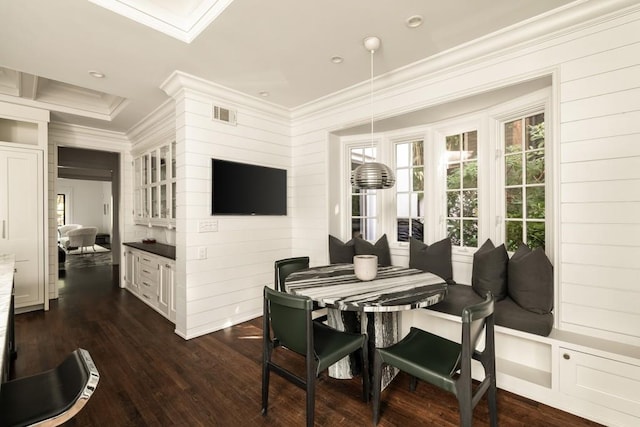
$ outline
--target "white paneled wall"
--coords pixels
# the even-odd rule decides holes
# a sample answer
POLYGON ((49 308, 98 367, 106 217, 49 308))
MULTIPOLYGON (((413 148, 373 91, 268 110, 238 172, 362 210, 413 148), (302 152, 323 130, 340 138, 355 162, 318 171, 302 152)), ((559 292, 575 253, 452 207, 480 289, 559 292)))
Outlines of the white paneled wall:
MULTIPOLYGON (((557 328, 636 345, 640 342, 640 180, 640 11, 636 8, 614 16, 593 15, 593 20, 557 34, 547 34, 537 41, 505 47, 503 51, 481 56, 473 52, 487 52, 482 42, 376 79, 375 118, 393 117, 418 108, 424 108, 545 75, 553 75, 554 100, 548 118, 547 140, 553 154, 555 175, 552 190, 557 200, 554 265, 556 270, 557 328)), ((328 145, 340 143, 330 133, 366 121, 370 113, 362 88, 354 87, 350 99, 344 92, 332 103, 326 99, 293 112, 293 178, 296 183, 293 246, 303 252, 326 258, 326 238, 335 207, 329 203, 340 189, 331 186, 329 175, 342 173, 328 145)), ((457 265, 457 271, 469 270, 457 265)))
POLYGON ((292 197, 294 183, 291 176, 292 156, 288 114, 282 110, 177 72, 163 87, 176 101, 177 171, 177 252, 176 275, 178 304, 185 308, 182 318, 179 311, 175 330, 187 339, 220 329, 262 315, 262 288, 273 283, 273 264, 276 259, 292 256, 292 197), (288 170, 288 216, 211 216, 211 164, 212 158, 222 159, 284 169, 288 170), (237 110, 237 126, 211 120, 213 104, 237 110), (216 220, 218 232, 198 232, 198 223, 204 220, 216 220), (206 259, 199 259, 198 254, 203 248, 206 252, 206 259))
POLYGON ((560 281, 560 328, 635 344, 640 344, 640 217, 640 84, 640 21, 636 20, 596 35, 601 43, 594 43, 595 35, 584 39, 584 55, 562 64, 560 89, 561 97, 561 206, 562 216, 561 243, 562 259, 560 281))

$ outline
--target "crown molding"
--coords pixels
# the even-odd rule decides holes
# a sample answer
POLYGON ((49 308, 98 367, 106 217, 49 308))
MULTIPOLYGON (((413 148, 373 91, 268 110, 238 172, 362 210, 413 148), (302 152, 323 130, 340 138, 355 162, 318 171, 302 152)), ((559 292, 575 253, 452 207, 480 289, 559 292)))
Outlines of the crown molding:
POLYGON ((149 134, 158 135, 169 134, 171 131, 175 132, 175 101, 171 97, 133 126, 125 133, 135 146, 140 140, 146 138, 149 134))
POLYGON ((69 146, 87 148, 89 147, 107 151, 111 148, 117 147, 121 150, 130 148, 131 144, 125 133, 59 122, 51 122, 49 125, 49 132, 50 140, 55 140, 57 146, 69 146))
POLYGON ((159 86, 162 90, 174 99, 178 99, 186 93, 190 92, 194 95, 202 95, 212 98, 226 106, 244 107, 252 109, 273 117, 278 120, 285 120, 289 121, 291 117, 289 109, 240 92, 210 81, 176 70, 159 86))
MULTIPOLYGON (((396 90, 440 77, 445 78, 449 74, 458 70, 466 70, 475 63, 515 53, 605 22, 639 11, 640 5, 636 0, 579 0, 562 7, 445 51, 376 77, 373 82, 374 92, 378 93, 396 90)), ((365 81, 291 109, 291 117, 293 121, 310 119, 317 115, 363 99, 369 95, 370 81, 365 81)))

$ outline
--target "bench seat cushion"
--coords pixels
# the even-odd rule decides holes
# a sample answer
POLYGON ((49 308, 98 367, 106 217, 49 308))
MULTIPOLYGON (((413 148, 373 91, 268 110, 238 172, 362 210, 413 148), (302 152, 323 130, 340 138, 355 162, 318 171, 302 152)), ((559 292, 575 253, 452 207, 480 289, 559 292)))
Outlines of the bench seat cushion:
POLYGON ((532 312, 522 308, 509 297, 495 303, 495 323, 498 325, 538 335, 545 336, 549 335, 553 327, 554 318, 552 313, 541 314, 532 312))
POLYGON ((463 308, 484 301, 484 299, 474 292, 471 286, 457 284, 447 286, 447 295, 444 301, 428 307, 430 309, 441 312, 458 316, 461 316, 463 308))
MULTIPOLYGON (((553 313, 540 314, 529 311, 521 307, 513 301, 509 296, 501 300, 496 302, 495 309, 495 324, 501 326, 543 336, 548 336, 553 328, 553 313)), ((458 284, 448 286, 448 292, 445 300, 437 304, 428 307, 428 309, 453 315, 460 316, 464 307, 483 301, 483 298, 476 293, 471 286, 458 284)))

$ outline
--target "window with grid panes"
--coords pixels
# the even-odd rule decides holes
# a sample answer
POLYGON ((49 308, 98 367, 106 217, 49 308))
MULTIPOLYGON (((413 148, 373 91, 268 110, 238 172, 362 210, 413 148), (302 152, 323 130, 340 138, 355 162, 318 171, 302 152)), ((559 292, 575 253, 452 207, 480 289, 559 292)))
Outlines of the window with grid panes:
POLYGON ((424 140, 397 143, 395 147, 396 165, 396 238, 398 242, 408 242, 410 236, 424 242, 424 225, 425 221, 424 214, 424 180, 425 176, 424 161, 424 140))
POLYGON ((447 162, 446 183, 447 217, 446 215, 447 233, 451 240, 453 245, 467 247, 478 247, 478 177, 477 130, 458 134, 449 135, 445 138, 447 162))
POLYGON ((57 225, 58 227, 66 224, 66 198, 65 194, 57 194, 56 203, 56 207, 57 225))
MULTIPOLYGON (((371 190, 359 189, 352 186, 350 188, 351 212, 351 223, 352 237, 360 237, 366 240, 376 240, 378 223, 377 200, 378 194, 377 190, 371 190)), ((376 160, 376 147, 353 147, 349 150, 350 164, 350 172, 352 173, 357 167, 365 162, 372 162, 376 160)))
POLYGON ((505 212, 505 245, 509 251, 515 251, 521 242, 526 243, 530 248, 545 247, 545 127, 544 112, 510 121, 504 124, 505 212))

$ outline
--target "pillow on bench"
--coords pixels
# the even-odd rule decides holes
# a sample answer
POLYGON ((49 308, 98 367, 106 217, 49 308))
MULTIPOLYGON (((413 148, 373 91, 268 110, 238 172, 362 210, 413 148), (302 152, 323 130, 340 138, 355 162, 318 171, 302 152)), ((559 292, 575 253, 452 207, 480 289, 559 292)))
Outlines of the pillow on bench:
POLYGON ((409 267, 432 273, 437 275, 443 279, 449 284, 454 284, 452 266, 452 259, 451 238, 446 238, 430 245, 428 245, 410 236, 410 252, 409 267))
POLYGON ((509 259, 504 243, 497 247, 495 247, 490 239, 488 239, 476 252, 473 257, 472 276, 472 288, 479 295, 484 298, 489 290, 494 296, 496 301, 503 299, 507 296, 507 267, 509 259))
POLYGON ((373 244, 361 238, 355 238, 355 255, 376 255, 378 259, 378 266, 391 266, 391 260, 390 251, 386 234, 385 234, 374 244, 373 244))
POLYGON ((542 248, 538 248, 531 250, 526 244, 522 243, 518 248, 509 261, 508 266, 508 294, 518 305, 525 309, 534 313, 543 314, 547 314, 551 312, 553 308, 553 267, 542 248))
POLYGON ((339 239, 329 234, 329 252, 330 264, 349 263, 353 263, 353 258, 355 254, 355 244, 353 239, 352 239, 345 243, 339 239))
POLYGON ((391 266, 391 260, 390 251, 386 234, 385 234, 374 244, 373 244, 361 238, 354 238, 345 243, 333 236, 329 234, 329 252, 330 264, 345 263, 353 263, 353 257, 356 255, 377 255, 379 266, 391 266))

